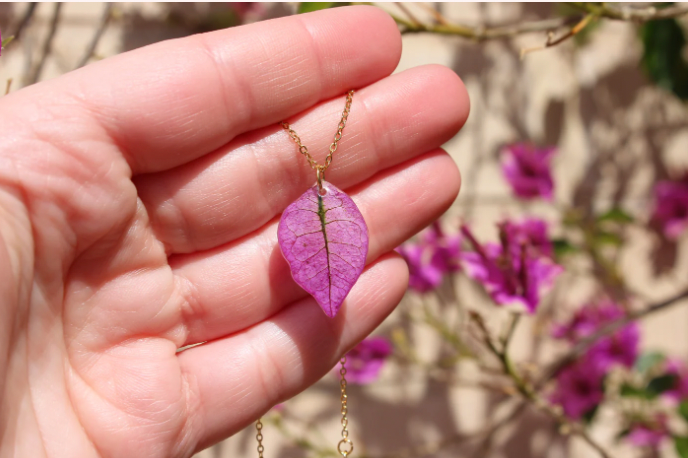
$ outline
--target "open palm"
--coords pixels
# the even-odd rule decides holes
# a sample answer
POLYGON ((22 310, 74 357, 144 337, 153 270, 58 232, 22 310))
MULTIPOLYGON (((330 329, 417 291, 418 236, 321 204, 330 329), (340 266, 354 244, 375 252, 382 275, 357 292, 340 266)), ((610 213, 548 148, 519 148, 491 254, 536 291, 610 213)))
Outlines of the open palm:
POLYGON ((296 394, 325 374, 345 351, 374 329, 402 298, 408 276, 404 262, 388 252, 443 212, 457 195, 460 177, 453 161, 438 147, 456 133, 468 115, 468 99, 461 81, 450 70, 436 66, 421 67, 390 76, 400 57, 401 40, 393 20, 373 7, 350 7, 291 17, 157 44, 111 58, 51 81, 33 86, 0 98, 0 457, 185 457, 241 429, 278 402, 296 394), (317 159, 323 160, 343 107, 345 91, 357 89, 349 120, 327 179, 350 194, 363 213, 371 233, 368 266, 335 319, 329 319, 293 281, 275 240, 278 213, 316 181, 314 174, 278 122, 287 118, 317 159), (206 342, 178 353, 179 347, 206 342))

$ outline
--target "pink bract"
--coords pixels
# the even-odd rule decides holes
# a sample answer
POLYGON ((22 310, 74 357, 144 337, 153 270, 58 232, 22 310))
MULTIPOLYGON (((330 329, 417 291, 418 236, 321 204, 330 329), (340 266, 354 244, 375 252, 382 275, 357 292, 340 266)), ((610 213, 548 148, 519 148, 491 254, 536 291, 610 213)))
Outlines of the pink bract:
POLYGON ((349 196, 328 182, 323 182, 324 195, 319 195, 317 186, 313 186, 288 207, 283 213, 278 226, 278 239, 281 250, 290 267, 293 278, 303 289, 313 296, 328 317, 334 317, 340 309, 342 303, 364 269, 368 248, 368 231, 363 216, 349 196))

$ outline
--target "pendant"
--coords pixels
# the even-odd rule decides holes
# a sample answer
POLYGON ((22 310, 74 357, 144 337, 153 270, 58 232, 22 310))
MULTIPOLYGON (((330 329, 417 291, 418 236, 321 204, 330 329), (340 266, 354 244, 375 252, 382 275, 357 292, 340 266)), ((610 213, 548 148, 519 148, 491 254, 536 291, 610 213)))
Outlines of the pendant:
POLYGON ((369 243, 367 226, 361 213, 351 198, 345 193, 326 181, 319 181, 320 187, 317 183, 286 208, 281 217, 278 227, 278 239, 280 248, 290 267, 292 276, 296 283, 313 296, 328 317, 333 318, 339 310, 342 303, 364 269, 369 243))

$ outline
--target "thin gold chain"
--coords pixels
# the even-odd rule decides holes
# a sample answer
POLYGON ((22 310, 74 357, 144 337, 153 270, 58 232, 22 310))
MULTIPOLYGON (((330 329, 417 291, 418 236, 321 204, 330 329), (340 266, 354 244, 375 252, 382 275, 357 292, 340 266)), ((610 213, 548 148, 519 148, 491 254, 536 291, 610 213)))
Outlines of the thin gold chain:
POLYGON ((354 447, 353 443, 349 437, 348 424, 348 407, 347 384, 346 375, 347 371, 345 366, 347 360, 345 355, 340 361, 341 366, 340 371, 341 378, 340 383, 340 388, 341 394, 340 398, 341 402, 341 423, 342 427, 341 436, 342 438, 338 444, 337 449, 341 456, 345 458, 353 452, 354 447))
MULTIPOLYGON (((341 439, 337 445, 337 449, 339 453, 343 458, 347 458, 354 450, 354 446, 352 441, 349 437, 348 424, 348 405, 346 372, 347 374, 346 364, 347 360, 345 355, 340 361, 340 390, 341 394, 340 398, 341 404, 341 423, 342 427, 341 434, 341 439)), ((263 458, 264 448, 262 444, 263 437, 262 432, 263 425, 260 418, 255 424, 257 433, 256 436, 258 457, 263 458)))
MULTIPOLYGON (((351 90, 347 93, 345 105, 343 112, 324 164, 319 164, 310 154, 307 147, 303 145, 301 140, 297 133, 293 130, 287 122, 281 122, 282 127, 287 131, 290 136, 299 148, 299 152, 305 156, 311 168, 317 171, 319 185, 325 171, 330 165, 334 154, 343 135, 343 131, 346 125, 353 99, 354 90, 351 90)), ((348 399, 346 391, 347 386, 346 375, 346 355, 340 361, 341 366, 340 371, 341 378, 340 383, 341 399, 341 422, 342 428, 340 441, 337 448, 341 456, 345 458, 353 452, 353 442, 349 439, 348 422, 348 399)), ((260 419, 256 423, 256 439, 258 444, 257 449, 259 458, 263 458, 264 448, 262 444, 263 437, 262 432, 263 425, 260 419)))
POLYGON ((256 439, 258 444, 257 446, 258 456, 259 458, 263 458, 264 447, 262 444, 263 437, 262 432, 263 425, 260 418, 256 423, 256 432, 257 430, 256 439))
POLYGON ((300 138, 287 122, 281 122, 282 127, 287 131, 290 136, 299 148, 299 152, 305 156, 311 168, 319 172, 319 174, 324 174, 324 172, 330 165, 332 161, 333 155, 337 150, 338 144, 342 137, 350 111, 353 99, 354 90, 351 90, 347 93, 345 107, 342 113, 340 121, 332 143, 329 147, 329 152, 323 165, 319 164, 310 154, 307 147, 302 142, 300 138))

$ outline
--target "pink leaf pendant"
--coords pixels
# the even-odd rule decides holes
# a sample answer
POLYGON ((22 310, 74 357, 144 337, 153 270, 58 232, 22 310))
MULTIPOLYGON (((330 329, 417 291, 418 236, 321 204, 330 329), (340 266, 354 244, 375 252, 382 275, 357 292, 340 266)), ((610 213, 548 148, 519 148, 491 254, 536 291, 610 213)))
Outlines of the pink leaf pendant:
POLYGON ((290 267, 293 278, 303 289, 313 296, 328 317, 335 317, 342 303, 364 269, 368 248, 368 230, 362 214, 349 196, 328 182, 322 181, 323 196, 319 194, 317 184, 309 189, 283 211, 278 228, 278 239, 281 250, 290 267))

